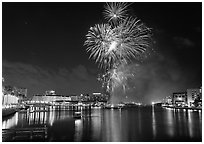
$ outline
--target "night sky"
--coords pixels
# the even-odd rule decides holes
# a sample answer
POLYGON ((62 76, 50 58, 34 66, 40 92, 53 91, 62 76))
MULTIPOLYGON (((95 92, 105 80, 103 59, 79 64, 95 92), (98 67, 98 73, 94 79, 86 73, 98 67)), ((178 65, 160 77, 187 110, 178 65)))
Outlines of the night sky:
MULTIPOLYGON (((83 46, 89 28, 95 24, 106 23, 102 14, 104 3, 100 2, 76 2, 58 3, 54 2, 50 3, 25 3, 19 2, 15 3, 7 2, 3 2, 2 7, 2 74, 5 80, 4 85, 10 85, 18 87, 24 87, 28 89, 29 98, 35 94, 43 94, 47 90, 54 90, 59 94, 67 95, 84 93, 101 92, 101 84, 97 80, 97 74, 102 72, 91 58, 90 60, 85 46, 83 46)), ((118 96, 118 99, 125 101, 133 101, 147 103, 154 101, 159 101, 175 92, 186 91, 187 88, 198 88, 202 86, 202 2, 190 3, 161 3, 157 2, 151 3, 147 2, 143 3, 139 2, 135 2, 129 7, 131 15, 137 16, 140 19, 149 27, 153 29, 154 50, 149 57, 140 62, 137 74, 133 80, 134 88, 130 90, 127 96, 118 96)))

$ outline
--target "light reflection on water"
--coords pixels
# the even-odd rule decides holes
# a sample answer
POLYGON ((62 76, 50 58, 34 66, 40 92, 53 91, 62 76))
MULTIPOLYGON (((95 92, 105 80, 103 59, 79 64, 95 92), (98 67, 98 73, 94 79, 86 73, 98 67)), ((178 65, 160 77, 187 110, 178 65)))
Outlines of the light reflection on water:
POLYGON ((48 141, 103 141, 101 142, 112 141, 116 142, 123 141, 190 141, 201 141, 202 133, 202 112, 187 110, 181 110, 169 109, 154 107, 142 107, 138 108, 134 108, 118 110, 116 109, 112 110, 106 109, 97 109, 89 111, 81 111, 84 117, 81 119, 73 119, 73 111, 69 111, 61 110, 63 111, 53 110, 49 112, 16 113, 14 116, 3 119, 2 124, 2 129, 7 129, 17 127, 37 127, 47 125, 48 127, 48 141))
POLYGON ((14 116, 11 117, 11 116, 7 118, 2 121, 2 129, 9 129, 16 126, 18 122, 18 113, 15 113, 14 116))
POLYGON ((82 120, 80 119, 76 119, 75 122, 75 137, 74 141, 76 142, 80 142, 82 138, 83 130, 82 132, 83 127, 82 120))
POLYGON ((169 110, 168 108, 166 112, 167 116, 167 128, 168 126, 167 131, 169 136, 172 137, 174 136, 174 131, 173 126, 174 120, 173 122, 174 118, 173 120, 174 116, 173 117, 174 113, 174 110, 169 108, 169 110))
POLYGON ((156 124, 155 111, 155 106, 153 104, 152 109, 152 122, 153 136, 154 140, 156 136, 156 124))
MULTIPOLYGON (((116 115, 116 111, 115 113, 114 110, 111 110, 111 112, 110 117, 111 117, 110 121, 109 121, 111 125, 110 124, 111 130, 109 133, 111 137, 109 137, 108 141, 112 141, 116 142, 120 141, 120 132, 119 134, 120 130, 119 131, 120 127, 119 123, 120 119, 119 115, 116 115)), ((118 111, 117 112, 118 114, 118 111)))
POLYGON ((189 134, 192 139, 193 135, 193 124, 192 115, 192 111, 190 109, 188 112, 188 124, 189 128, 188 131, 189 129, 189 134))
POLYGON ((139 108, 138 111, 138 120, 139 130, 139 134, 141 135, 142 130, 141 123, 142 125, 141 120, 141 112, 139 108))

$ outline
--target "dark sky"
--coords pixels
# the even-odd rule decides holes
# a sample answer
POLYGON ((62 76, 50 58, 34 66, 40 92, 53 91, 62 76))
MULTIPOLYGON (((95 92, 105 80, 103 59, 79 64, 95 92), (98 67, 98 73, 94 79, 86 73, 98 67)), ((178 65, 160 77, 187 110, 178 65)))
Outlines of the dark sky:
MULTIPOLYGON (((93 61, 87 58, 90 56, 86 52, 86 48, 83 44, 86 38, 85 36, 91 26, 101 23, 106 23, 102 14, 104 3, 98 2, 76 2, 58 3, 54 2, 50 3, 27 3, 19 2, 15 3, 7 2, 3 2, 2 7, 2 72, 5 79, 4 85, 10 85, 28 88, 29 97, 35 94, 43 94, 45 90, 53 89, 59 94, 67 95, 71 94, 90 93, 100 91, 100 83, 96 81, 97 74, 101 71, 93 61)), ((202 2, 190 3, 161 3, 157 2, 151 3, 134 2, 130 7, 130 13, 136 16, 140 19, 148 26, 153 28, 154 50, 149 58, 145 59, 138 68, 137 76, 133 79, 134 83, 134 90, 130 91, 127 97, 119 96, 117 98, 122 100, 133 101, 131 100, 147 103, 160 100, 176 91, 184 91, 188 88, 199 88, 202 84, 202 2)))

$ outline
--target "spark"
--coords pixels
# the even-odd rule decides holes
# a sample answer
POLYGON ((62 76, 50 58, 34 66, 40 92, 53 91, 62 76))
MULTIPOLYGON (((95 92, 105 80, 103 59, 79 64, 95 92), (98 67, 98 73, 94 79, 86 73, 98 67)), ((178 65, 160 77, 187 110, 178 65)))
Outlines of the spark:
POLYGON ((117 42, 116 41, 112 41, 108 50, 108 52, 112 51, 112 50, 116 49, 117 45, 117 42))
POLYGON ((122 87, 124 93, 126 93, 126 92, 129 88, 130 87, 128 83, 129 81, 130 80, 134 78, 135 74, 137 71, 137 66, 140 66, 138 65, 127 65, 123 64, 125 65, 121 65, 116 68, 111 69, 104 74, 99 76, 101 77, 97 79, 102 82, 102 87, 107 89, 106 90, 106 91, 111 93, 115 89, 121 87, 122 87))

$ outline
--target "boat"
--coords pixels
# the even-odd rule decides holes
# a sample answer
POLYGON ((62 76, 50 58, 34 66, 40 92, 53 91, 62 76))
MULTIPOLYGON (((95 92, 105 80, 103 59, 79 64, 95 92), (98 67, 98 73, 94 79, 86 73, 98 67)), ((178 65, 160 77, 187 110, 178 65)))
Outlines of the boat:
POLYGON ((75 112, 74 114, 74 118, 79 119, 83 116, 82 115, 81 112, 75 112))

